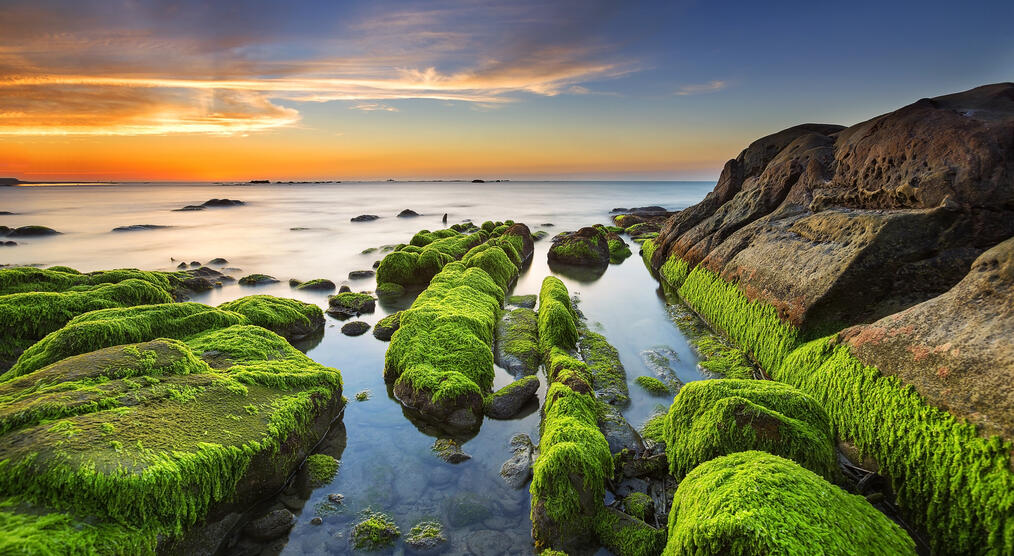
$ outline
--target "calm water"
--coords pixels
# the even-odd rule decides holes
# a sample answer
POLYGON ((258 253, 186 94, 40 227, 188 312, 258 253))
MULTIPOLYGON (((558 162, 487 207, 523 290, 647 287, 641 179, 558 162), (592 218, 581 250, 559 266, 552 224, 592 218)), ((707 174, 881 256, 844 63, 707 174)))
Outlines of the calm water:
MULTIPOLYGON (((259 271, 279 278, 282 283, 253 288, 231 284, 193 298, 213 305, 255 292, 290 297, 327 307, 326 294, 291 290, 286 279, 329 278, 357 290, 373 290, 374 279, 347 281, 349 271, 370 268, 382 253, 362 254, 363 249, 407 242, 418 229, 442 229, 441 216, 448 212, 448 222, 512 219, 553 234, 597 223, 609 223, 609 209, 657 204, 673 210, 698 202, 715 184, 696 182, 513 182, 497 184, 427 183, 364 183, 236 186, 177 184, 52 187, 0 187, 0 210, 18 213, 0 216, 0 226, 47 225, 64 233, 58 236, 18 240, 17 247, 0 247, 0 264, 67 265, 85 271, 122 267, 170 270, 180 261, 207 261, 215 257, 226 257, 235 277, 259 271), (179 207, 224 197, 246 201, 246 206, 173 213, 179 207), (138 224, 166 225, 172 228, 131 232, 111 232, 114 227, 138 224), (382 216, 375 222, 351 223, 350 218, 363 213, 382 216), (394 218, 405 207, 423 215, 416 218, 394 218)), ((516 433, 529 434, 537 443, 539 418, 535 403, 519 418, 504 421, 486 420, 478 434, 462 446, 472 459, 452 466, 432 455, 433 433, 423 425, 417 426, 390 395, 381 375, 386 344, 368 335, 352 338, 339 334, 340 322, 328 317, 324 338, 306 351, 311 358, 341 370, 349 403, 342 424, 337 424, 318 449, 341 460, 342 468, 332 483, 316 489, 293 486, 270 504, 285 503, 299 518, 287 539, 266 548, 268 553, 299 554, 348 553, 348 531, 361 509, 370 508, 392 515, 404 533, 422 519, 435 519, 447 525, 451 554, 531 554, 528 490, 508 489, 499 476, 500 465, 511 455, 507 440, 516 433), (328 493, 343 493, 345 502, 337 511, 326 503, 328 493), (355 402, 355 392, 371 390, 369 401, 355 402), (316 514, 324 518, 322 526, 309 523, 316 514)), ((697 357, 667 314, 665 301, 629 239, 634 256, 597 277, 562 277, 591 324, 617 348, 627 373, 632 403, 624 413, 636 428, 666 399, 648 396, 632 380, 651 372, 642 360, 642 351, 666 346, 678 355, 673 368, 683 381, 698 379, 697 357)), ((532 264, 518 280, 514 294, 536 294, 543 278, 552 273, 546 262, 549 239, 537 242, 532 264)), ((411 304, 411 295, 363 317, 370 324, 411 304)), ((509 383, 513 377, 497 368, 497 386, 509 383)))

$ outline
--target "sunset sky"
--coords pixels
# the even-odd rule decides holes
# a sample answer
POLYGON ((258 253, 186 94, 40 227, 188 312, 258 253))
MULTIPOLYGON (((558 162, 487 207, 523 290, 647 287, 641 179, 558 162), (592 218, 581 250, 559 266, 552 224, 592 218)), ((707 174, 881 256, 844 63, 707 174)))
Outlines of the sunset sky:
POLYGON ((94 0, 0 1, 0 175, 30 180, 178 180, 455 178, 568 179, 715 179, 723 163, 760 136, 803 122, 855 123, 921 98, 1014 79, 1014 2, 838 2, 772 3, 668 2, 387 2, 217 2, 94 0))

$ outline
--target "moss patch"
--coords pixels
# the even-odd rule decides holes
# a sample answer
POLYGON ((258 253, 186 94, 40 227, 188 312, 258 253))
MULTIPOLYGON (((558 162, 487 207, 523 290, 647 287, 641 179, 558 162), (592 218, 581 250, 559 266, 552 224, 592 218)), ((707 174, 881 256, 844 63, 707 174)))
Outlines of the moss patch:
POLYGON ((401 533, 399 528, 390 516, 382 513, 367 510, 363 515, 363 519, 354 526, 352 532, 353 545, 355 549, 368 551, 379 550, 394 543, 401 533))
POLYGON ((305 463, 307 472, 312 486, 317 487, 322 486, 331 482, 337 474, 340 466, 340 462, 330 455, 324 454, 313 454, 308 456, 305 463))
POLYGON ((304 337, 323 328, 324 321, 323 312, 318 306, 292 299, 281 298, 265 295, 256 295, 245 297, 218 305, 220 309, 245 315, 251 324, 263 327, 291 340, 304 337))
POLYGON ((914 544, 904 531, 875 509, 862 497, 849 494, 810 471, 788 460, 763 452, 752 451, 733 454, 704 463, 689 474, 681 483, 675 495, 669 518, 669 539, 663 554, 716 554, 766 555, 771 554, 853 554, 860 546, 863 553, 873 554, 915 554, 914 544))
POLYGON ((649 393, 660 396, 670 395, 671 393, 667 385, 657 378, 648 376, 638 376, 635 380, 636 383, 649 393))
POLYGON ((828 479, 838 476, 829 417, 817 401, 788 384, 769 381, 717 379, 689 383, 681 389, 669 410, 665 433, 670 472, 679 479, 705 461, 734 452, 753 450, 762 450, 792 459, 828 479))

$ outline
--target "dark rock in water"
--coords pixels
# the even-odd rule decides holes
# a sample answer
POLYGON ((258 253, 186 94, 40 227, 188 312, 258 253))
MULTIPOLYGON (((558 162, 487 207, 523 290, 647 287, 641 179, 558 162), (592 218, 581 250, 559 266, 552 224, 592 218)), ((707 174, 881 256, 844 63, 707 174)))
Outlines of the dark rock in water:
POLYGON ((348 279, 363 279, 372 277, 376 274, 374 270, 356 270, 349 272, 348 279))
POLYGON ((624 208, 614 208, 612 209, 611 209, 610 213, 624 213, 628 212, 628 209, 624 208))
POLYGON ((395 332, 400 326, 400 319, 401 311, 380 319, 373 328, 373 336, 379 340, 389 341, 395 332))
POLYGON ((665 386, 675 395, 683 385, 675 370, 675 366, 679 359, 679 355, 671 348, 667 346, 657 346, 641 352, 641 356, 644 363, 665 386))
POLYGON ((532 237, 533 241, 539 241, 543 239, 548 236, 548 232, 547 232, 543 230, 538 230, 532 234, 532 237))
POLYGON ((182 262, 177 265, 177 269, 181 270, 185 269, 189 268, 188 267, 187 263, 183 262, 182 262))
POLYGON ((400 212, 397 216, 398 217, 415 217, 420 215, 416 212, 410 209, 404 209, 404 210, 400 212))
POLYGON ((295 278, 290 278, 288 282, 290 286, 290 287, 295 288, 302 284, 303 282, 295 278))
POLYGON ((333 291, 336 289, 336 285, 333 281, 326 279, 315 279, 300 283, 295 286, 297 290, 316 291, 333 291))
POLYGON ((221 266, 222 265, 228 264, 228 260, 225 259, 220 257, 216 257, 208 262, 208 264, 221 266))
POLYGON ((276 509, 259 518, 252 521, 245 525, 243 529, 244 534, 256 540, 263 541, 268 541, 276 539, 284 535, 294 526, 296 519, 292 512, 286 509, 276 509))
POLYGON ((227 199, 223 198, 224 199, 211 199, 201 204, 201 206, 208 207, 222 207, 238 206, 246 204, 242 201, 238 200, 227 199))
POLYGON ((516 415, 525 404, 534 397, 540 385, 539 379, 535 376, 527 376, 510 384, 491 394, 485 408, 486 413, 489 417, 497 419, 508 419, 516 415))
POLYGON ((187 205, 178 209, 173 210, 179 212, 184 211, 200 211, 204 210, 204 207, 199 205, 187 205))
POLYGON ((485 183, 485 180, 481 179, 474 179, 473 178, 472 183, 485 183))
POLYGON ((18 214, 13 212, 8 211, 0 211, 0 215, 13 215, 18 214))
MULTIPOLYGON (((620 211, 629 214, 645 217, 657 216, 662 215, 667 216, 671 213, 663 207, 659 206, 648 206, 646 207, 636 207, 620 211)), ((617 211, 615 210, 610 212, 617 211)))
POLYGON ((351 222, 365 222, 372 221, 376 220, 380 218, 378 215, 364 214, 351 218, 351 222))
POLYGON ((540 361, 540 354, 538 346, 538 323, 535 311, 528 308, 519 308, 508 311, 504 311, 497 325, 495 332, 496 339, 494 352, 496 363, 515 376, 523 376, 535 374, 538 370, 540 361))
POLYGON ((250 274, 252 275, 245 276, 239 279, 238 284, 249 286, 277 283, 279 282, 279 280, 271 276, 263 274, 250 274))
POLYGON ((338 292, 341 293, 351 292, 351 290, 350 286, 346 285, 342 285, 341 287, 340 285, 338 292))
POLYGON ((11 229, 9 227, 6 235, 9 237, 36 237, 61 234, 62 233, 48 227, 35 225, 30 225, 11 229))
POLYGON ((317 526, 323 524, 323 520, 320 516, 316 516, 311 519, 310 523, 313 525, 317 526))
POLYGON ((164 225, 142 224, 138 225, 134 225, 122 226, 111 229, 115 232, 142 231, 160 229, 171 228, 174 226, 164 225))
POLYGON ((456 440, 443 438, 439 438, 434 443, 431 449, 435 455, 445 462, 455 464, 471 459, 470 455, 462 451, 460 444, 456 440))
POLYGON ((446 224, 448 220, 448 214, 446 213, 445 212, 442 218, 442 223, 446 224))
POLYGON ((189 264, 190 267, 195 268, 202 266, 200 262, 198 261, 191 261, 189 264))
POLYGON ((609 445, 611 454, 626 449, 636 454, 640 454, 645 450, 644 442, 636 430, 632 427, 615 407, 607 404, 603 406, 603 413, 599 418, 598 424, 609 445))
POLYGON ((326 313, 339 318, 348 318, 366 313, 370 313, 374 312, 376 304, 373 296, 363 293, 343 292, 329 297, 329 307, 326 313))
POLYGON ((602 231, 594 227, 586 227, 574 232, 568 232, 560 234, 553 238, 553 242, 548 254, 549 261, 578 266, 606 267, 610 260, 610 252, 608 243, 602 231))
POLYGON ((523 263, 527 263, 532 258, 534 251, 534 243, 530 229, 524 223, 514 223, 504 233, 505 237, 512 235, 521 238, 522 243, 522 247, 519 254, 523 263))
POLYGON ((198 276, 193 276, 182 281, 183 286, 192 291, 197 293, 201 292, 208 291, 214 288, 214 283, 204 277, 198 276))
POLYGON ((341 329, 342 334, 349 336, 359 336, 365 333, 370 329, 370 325, 363 321, 353 321, 343 325, 341 329))
POLYGON ((507 298, 507 304, 523 308, 534 309, 537 303, 537 296, 533 294, 529 295, 512 295, 507 298))
POLYGON ((509 441, 514 455, 501 466, 500 475, 511 488, 519 489, 524 487, 532 477, 532 467, 534 460, 534 446, 530 437, 524 434, 516 434, 509 441))
POLYGON ((380 266, 381 262, 381 260, 376 260, 372 265, 372 269, 376 270, 380 266))
POLYGON ((9 241, 0 241, 0 245, 7 246, 16 246, 17 244, 16 242, 7 240, 9 241))

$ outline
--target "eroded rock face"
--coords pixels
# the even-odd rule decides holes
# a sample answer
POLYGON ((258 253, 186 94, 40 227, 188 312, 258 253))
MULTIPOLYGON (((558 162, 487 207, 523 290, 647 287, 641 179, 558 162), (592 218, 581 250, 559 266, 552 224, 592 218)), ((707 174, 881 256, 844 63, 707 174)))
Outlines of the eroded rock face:
POLYGON ((839 337, 850 344, 853 355, 868 365, 876 366, 883 373, 897 376, 904 382, 913 386, 932 404, 979 425, 988 433, 1014 438, 1014 345, 1011 341, 1014 322, 1014 237, 987 251, 977 258, 967 276, 953 288, 944 294, 868 325, 854 327, 844 331, 839 337))
POLYGON ((919 102, 848 128, 813 124, 797 126, 756 141, 725 166, 717 186, 702 202, 671 217, 658 235, 652 264, 657 270, 673 254, 693 265, 699 263, 730 281, 737 281, 747 295, 775 304, 783 318, 811 333, 832 331, 857 322, 869 322, 945 292, 963 277, 977 255, 1014 234, 1014 84, 1002 83, 919 102))

